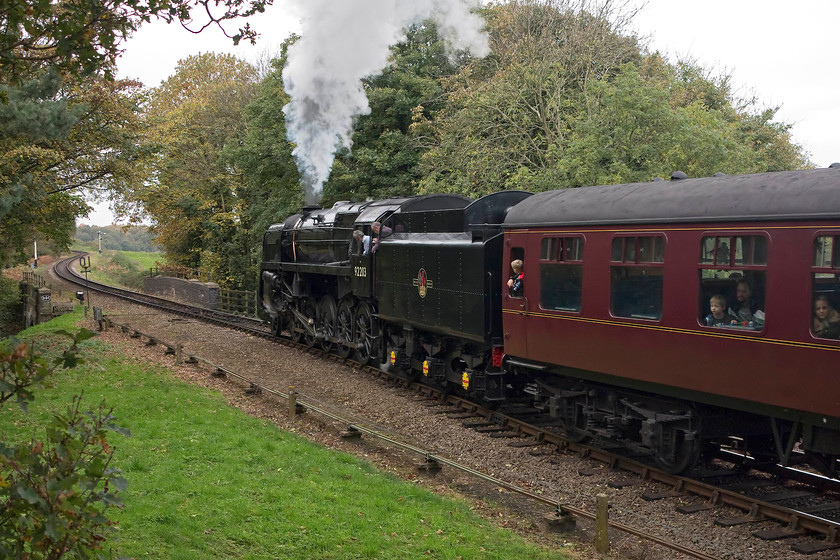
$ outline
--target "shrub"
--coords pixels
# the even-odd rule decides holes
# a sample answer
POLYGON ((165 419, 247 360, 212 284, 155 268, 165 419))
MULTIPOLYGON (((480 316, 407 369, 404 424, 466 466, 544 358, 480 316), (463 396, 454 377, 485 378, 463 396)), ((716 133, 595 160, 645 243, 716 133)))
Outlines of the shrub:
MULTIPOLYGON (((108 431, 126 432, 115 425, 112 411, 106 409, 103 403, 96 412, 82 412, 81 397, 77 395, 64 414, 56 413, 46 429, 43 441, 33 439, 25 443, 11 444, 4 438, 0 443, 0 557, 30 559, 95 558, 113 524, 104 514, 107 508, 122 505, 115 493, 125 488, 126 483, 118 470, 110 466, 114 450, 107 442, 108 431)), ((11 338, 0 342, 0 404, 15 397, 23 410, 34 397, 32 390, 45 384, 57 369, 74 367, 81 361, 77 354, 78 343, 95 335, 91 331, 83 330, 74 336, 64 331, 59 331, 73 340, 71 347, 50 363, 24 343, 11 338)))

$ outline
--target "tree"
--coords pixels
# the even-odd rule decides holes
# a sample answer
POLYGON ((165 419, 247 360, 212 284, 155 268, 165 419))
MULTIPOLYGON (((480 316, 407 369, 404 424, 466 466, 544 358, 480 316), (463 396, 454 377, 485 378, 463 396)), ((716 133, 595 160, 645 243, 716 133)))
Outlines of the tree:
POLYGON ((612 76, 619 65, 639 58, 636 40, 621 34, 625 20, 610 11, 610 3, 606 1, 597 16, 589 12, 585 2, 547 2, 525 1, 491 7, 485 11, 492 52, 486 59, 473 61, 444 84, 451 102, 435 126, 439 139, 424 159, 425 177, 421 185, 422 192, 450 190, 473 196, 510 188, 528 188, 530 175, 536 170, 549 168, 557 160, 553 147, 563 142, 577 116, 586 111, 586 98, 582 93, 589 83, 612 76))
POLYGON ((390 63, 381 74, 364 80, 371 112, 367 115, 360 117, 354 131, 352 152, 340 154, 324 191, 324 204, 328 205, 337 200, 359 200, 414 194, 422 176, 419 166, 422 155, 428 148, 421 124, 433 120, 446 103, 440 80, 455 73, 460 55, 449 56, 433 22, 428 21, 411 27, 406 31, 406 39, 392 47, 390 63))
MULTIPOLYGON (((24 259, 24 247, 37 237, 67 245, 75 217, 87 215, 89 209, 84 200, 85 192, 109 192, 123 209, 130 204, 124 195, 141 173, 128 168, 138 163, 139 153, 131 148, 139 102, 136 83, 120 82, 109 86, 113 67, 125 39, 142 24, 154 18, 177 22, 196 33, 211 25, 222 27, 233 19, 262 11, 272 0, 106 0, 60 0, 33 2, 7 2, 0 6, 0 191, 0 264, 24 259)), ((235 42, 256 37, 247 24, 230 36, 235 42)))
POLYGON ((38 70, 52 68, 62 73, 89 75, 103 71, 109 77, 121 50, 122 42, 142 25, 153 18, 178 23, 196 34, 209 26, 217 26, 236 43, 243 39, 254 41, 256 34, 247 23, 231 36, 223 27, 229 21, 262 12, 272 0, 59 0, 47 2, 5 2, 0 9, 0 83, 24 83, 38 70))
POLYGON ((0 86, 0 93, 5 93, 6 103, 0 103, 0 262, 23 261, 33 239, 51 239, 61 247, 69 246, 76 216, 88 214, 83 191, 116 197, 142 182, 142 164, 144 153, 138 142, 141 125, 139 107, 143 99, 139 84, 131 81, 109 81, 99 77, 76 78, 72 84, 65 84, 54 70, 47 70, 23 86, 0 86))
POLYGON ((231 55, 207 53, 181 60, 173 76, 153 90, 147 113, 150 126, 147 138, 157 148, 150 181, 136 192, 154 223, 152 230, 170 262, 208 271, 223 285, 235 284, 238 275, 231 270, 229 257, 241 251, 241 246, 231 247, 230 242, 234 238, 243 213, 238 195, 240 176, 236 170, 226 165, 221 152, 229 140, 239 137, 243 130, 243 110, 255 94, 256 72, 253 67, 231 55))
POLYGON ((788 125, 772 122, 776 110, 756 111, 754 102, 733 99, 727 77, 712 79, 688 60, 670 66, 656 53, 646 53, 626 27, 633 14, 620 12, 610 0, 597 5, 583 0, 524 0, 488 7, 486 13, 493 54, 485 59, 473 61, 443 84, 451 102, 431 126, 437 141, 423 157, 421 192, 459 192, 473 197, 504 189, 538 190, 646 180, 680 169, 691 175, 706 175, 718 171, 733 173, 796 168, 808 165, 799 148, 790 142, 788 125))
POLYGON ((300 210, 304 200, 298 172, 292 153, 292 145, 286 138, 285 119, 281 108, 290 101, 283 87, 282 70, 284 66, 287 48, 296 38, 291 36, 282 44, 280 56, 271 62, 271 69, 257 86, 254 98, 245 109, 242 134, 228 142, 223 151, 223 162, 238 174, 237 197, 241 210, 236 239, 231 246, 240 249, 232 255, 228 268, 234 273, 238 273, 238 283, 244 287, 253 287, 257 281, 263 234, 269 226, 300 210))

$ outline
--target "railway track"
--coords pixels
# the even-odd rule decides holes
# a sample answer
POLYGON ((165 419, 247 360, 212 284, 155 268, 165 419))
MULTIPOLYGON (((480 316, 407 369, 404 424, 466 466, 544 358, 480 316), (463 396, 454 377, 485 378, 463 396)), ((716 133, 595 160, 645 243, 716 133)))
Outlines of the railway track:
MULTIPOLYGON (((564 439, 557 426, 544 423, 535 410, 523 405, 492 410, 415 381, 396 377, 380 369, 365 366, 371 374, 403 386, 427 399, 431 410, 463 423, 465 428, 490 435, 518 447, 539 447, 547 445, 597 461, 598 466, 580 471, 581 476, 592 476, 599 472, 625 473, 624 479, 616 483, 616 488, 632 488, 644 482, 655 482, 664 489, 657 492, 648 492, 642 496, 645 500, 692 499, 694 503, 678 506, 675 511, 687 515, 722 506, 733 508, 742 514, 721 516, 715 523, 723 527, 772 520, 778 524, 776 529, 754 531, 755 538, 780 539, 810 535, 810 540, 796 543, 792 550, 805 554, 840 548, 837 531, 840 526, 840 492, 837 481, 809 473, 770 465, 755 465, 736 453, 722 451, 713 468, 698 470, 689 477, 677 476, 658 470, 635 458, 564 439)), ((217 312, 145 294, 124 290, 85 280, 70 265, 77 257, 57 262, 54 273, 64 280, 89 289, 163 311, 237 329, 254 336, 280 341, 271 335, 269 327, 260 321, 217 312)), ((232 373, 250 387, 284 396, 276 387, 266 387, 240 374, 232 373)), ((586 516, 585 511, 557 502, 558 513, 586 516)), ((283 344, 316 353, 317 348, 283 339, 283 344)), ((323 352, 325 357, 361 368, 361 364, 323 352)), ((680 551, 690 556, 705 558, 709 556, 689 551, 680 551)))
POLYGON ((270 331, 263 320, 213 310, 148 294, 115 287, 89 280, 83 276, 72 267, 72 263, 85 254, 79 254, 55 262, 53 270, 56 276, 65 281, 83 288, 107 295, 120 298, 130 302, 174 314, 193 318, 213 324, 236 328, 256 336, 270 336, 270 331))

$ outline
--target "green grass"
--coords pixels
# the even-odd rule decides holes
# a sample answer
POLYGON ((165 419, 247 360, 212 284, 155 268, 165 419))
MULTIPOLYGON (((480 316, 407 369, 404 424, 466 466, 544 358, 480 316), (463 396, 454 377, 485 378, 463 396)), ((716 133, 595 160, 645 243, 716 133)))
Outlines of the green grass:
POLYGON ((157 262, 163 262, 163 255, 159 252, 122 251, 120 252, 132 261, 138 264, 138 266, 145 270, 155 266, 157 262))
POLYGON ((96 251, 90 252, 90 272, 88 276, 93 281, 124 287, 135 290, 142 289, 143 278, 151 267, 155 266, 155 263, 162 260, 162 254, 152 252, 118 251, 105 250, 101 255, 96 251))
MULTIPOLYGON (((131 430, 132 438, 114 435, 109 439, 116 448, 116 463, 124 472, 130 486, 122 495, 126 508, 111 515, 119 522, 119 532, 111 543, 115 556, 176 559, 373 558, 559 558, 559 553, 528 544, 515 534, 496 527, 473 514, 466 503, 446 499, 379 471, 353 456, 330 451, 227 406, 219 393, 180 382, 166 369, 133 362, 109 353, 105 344, 93 338, 85 347, 95 361, 57 376, 55 387, 39 391, 27 417, 7 402, 0 414, 0 430, 7 436, 29 435, 50 410, 66 408, 74 394, 84 389, 84 403, 94 409, 102 399, 115 408, 120 425, 131 430)), ((78 311, 23 333, 46 341, 50 328, 66 328, 80 316, 78 311)))

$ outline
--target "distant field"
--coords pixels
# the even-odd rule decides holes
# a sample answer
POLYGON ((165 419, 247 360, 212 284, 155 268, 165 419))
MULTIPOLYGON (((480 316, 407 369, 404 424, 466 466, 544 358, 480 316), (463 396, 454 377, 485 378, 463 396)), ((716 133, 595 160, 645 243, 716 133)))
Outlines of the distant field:
POLYGON ((163 262, 163 255, 158 252, 123 251, 120 253, 138 264, 142 269, 147 270, 155 266, 157 262, 163 262))
MULTIPOLYGON (((5 437, 28 437, 47 421, 51 411, 64 409, 83 387, 85 404, 94 409, 103 399, 114 408, 120 426, 130 429, 132 437, 113 435, 108 441, 116 447, 116 465, 128 480, 128 490, 122 493, 125 509, 109 511, 120 527, 105 551, 105 557, 200 559, 282 559, 431 558, 533 559, 566 558, 560 551, 541 548, 475 515, 464 502, 445 499, 398 478, 377 471, 374 466, 351 455, 331 451, 228 406, 221 394, 181 382, 167 369, 135 361, 96 338, 85 345, 91 362, 55 377, 55 388, 38 390, 29 417, 7 404, 0 411, 0 432, 5 437)), ((71 328, 81 315, 78 311, 20 334, 37 337, 41 346, 50 346, 49 329, 71 328)))
POLYGON ((89 278, 94 281, 138 290, 142 287, 142 279, 151 267, 163 260, 162 254, 154 252, 113 251, 107 250, 100 254, 96 251, 90 252, 90 269, 89 278))

